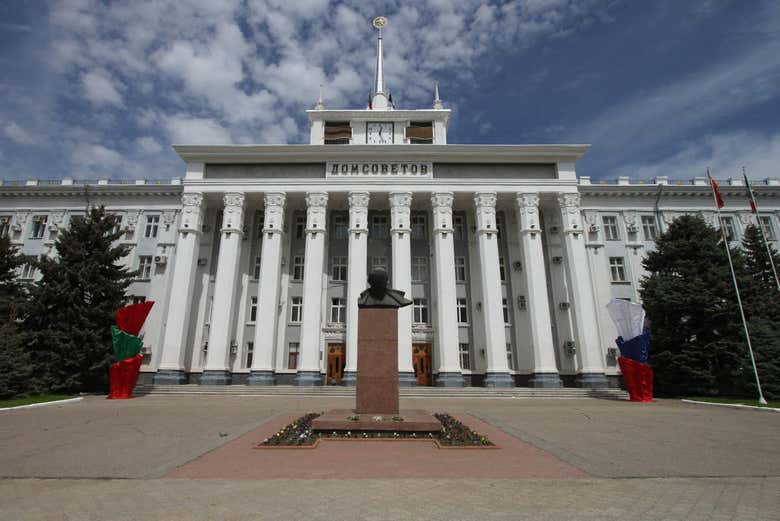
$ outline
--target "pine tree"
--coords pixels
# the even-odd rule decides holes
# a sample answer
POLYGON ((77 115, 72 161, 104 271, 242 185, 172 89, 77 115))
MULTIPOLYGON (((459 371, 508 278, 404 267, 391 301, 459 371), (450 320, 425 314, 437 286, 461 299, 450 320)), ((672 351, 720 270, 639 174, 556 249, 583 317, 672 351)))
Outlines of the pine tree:
POLYGON ((24 348, 16 322, 17 309, 23 302, 25 295, 24 287, 17 281, 17 269, 26 261, 11 244, 10 239, 6 237, 0 237, 0 399, 13 397, 26 393, 29 389, 29 381, 32 371, 28 354, 24 348))
MULTIPOLYGON (((752 224, 746 228, 742 243, 745 259, 746 276, 747 280, 742 289, 742 295, 748 321, 757 369, 760 377, 764 394, 767 398, 774 399, 780 398, 780 297, 770 263, 770 258, 758 227, 752 224)), ((751 366, 750 378, 746 379, 746 387, 744 391, 748 396, 755 397, 757 392, 751 366)), ((780 259, 775 249, 770 245, 769 249, 775 266, 780 266, 780 259)))
MULTIPOLYGON (((640 294, 652 328, 652 343, 650 363, 654 368, 656 391, 661 395, 702 394, 734 394, 744 387, 747 375, 744 364, 745 346, 735 293, 720 232, 710 226, 699 216, 682 216, 674 221, 666 232, 657 238, 655 251, 649 252, 643 264, 650 275, 642 280, 640 294)), ((732 252, 736 273, 744 274, 744 258, 736 248, 732 252)))
POLYGON ((119 261, 128 254, 129 248, 115 243, 122 233, 114 228, 118 219, 101 208, 91 208, 84 218, 72 220, 70 227, 62 231, 55 243, 57 258, 45 258, 37 263, 43 277, 31 292, 31 299, 25 310, 24 325, 26 340, 36 371, 34 380, 37 390, 50 392, 106 391, 108 382, 108 371, 111 361, 111 328, 116 310, 125 303, 125 291, 136 274, 119 265, 119 261))

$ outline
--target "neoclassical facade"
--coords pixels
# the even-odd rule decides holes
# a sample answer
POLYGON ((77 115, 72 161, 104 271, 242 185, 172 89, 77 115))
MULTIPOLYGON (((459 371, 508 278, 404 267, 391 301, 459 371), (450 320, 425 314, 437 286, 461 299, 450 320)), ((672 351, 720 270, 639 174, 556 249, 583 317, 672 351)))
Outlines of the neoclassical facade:
MULTIPOLYGON (((395 110, 388 101, 379 60, 371 107, 359 110, 327 110, 321 98, 308 114, 312 135, 307 145, 173 146, 186 165, 184 178, 157 182, 5 181, 0 187, 0 228, 27 256, 57 255, 54 243, 60 230, 89 204, 102 204, 121 217, 122 241, 132 248, 126 263, 140 272, 129 291, 129 301, 154 300, 156 304, 144 328, 144 380, 160 384, 305 385, 354 385, 357 350, 357 299, 372 268, 386 269, 393 287, 404 291, 414 304, 398 312, 399 379, 402 385, 468 386, 601 387, 619 384, 615 332, 604 307, 612 297, 638 301, 643 258, 674 217, 695 212, 716 226, 712 197, 704 177, 683 183, 661 179, 593 184, 576 173, 576 161, 587 152, 587 145, 448 145, 446 133, 450 114, 437 95, 430 110, 395 110)), ((760 214, 752 215, 740 180, 721 181, 726 203, 724 224, 733 241, 740 241, 744 227, 757 218, 772 242, 778 239, 780 208, 780 181, 755 182, 760 214)), ((18 276, 33 280, 39 275, 26 265, 18 276)))

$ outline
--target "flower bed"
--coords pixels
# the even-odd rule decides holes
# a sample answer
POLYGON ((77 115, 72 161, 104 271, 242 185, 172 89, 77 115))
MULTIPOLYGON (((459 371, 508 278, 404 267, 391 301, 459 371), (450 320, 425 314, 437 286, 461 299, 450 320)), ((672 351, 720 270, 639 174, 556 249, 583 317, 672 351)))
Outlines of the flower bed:
POLYGON ((258 447, 311 447, 320 439, 428 439, 436 441, 441 447, 495 447, 487 437, 472 430, 462 423, 446 413, 437 413, 433 415, 441 422, 442 426, 438 432, 420 432, 366 431, 353 430, 324 432, 313 432, 311 426, 313 420, 323 413, 307 413, 260 443, 258 447))

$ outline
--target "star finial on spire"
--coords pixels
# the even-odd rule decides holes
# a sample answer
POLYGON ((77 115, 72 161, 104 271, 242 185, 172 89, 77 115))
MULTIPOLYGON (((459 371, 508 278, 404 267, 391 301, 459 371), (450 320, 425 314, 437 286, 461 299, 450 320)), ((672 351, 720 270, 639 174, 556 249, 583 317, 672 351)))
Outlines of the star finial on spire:
POLYGON ((324 110, 323 91, 323 86, 324 85, 320 84, 319 93, 319 97, 317 101, 315 106, 315 110, 324 110))
POLYGON ((382 28, 388 24, 387 18, 383 16, 378 16, 372 21, 372 25, 379 30, 377 45, 377 56, 375 80, 372 104, 373 109, 388 110, 388 104, 387 93, 385 90, 383 68, 382 28))
POLYGON ((434 110, 435 109, 443 109, 443 105, 441 100, 439 96, 439 93, 438 82, 435 82, 435 97, 433 105, 434 110))

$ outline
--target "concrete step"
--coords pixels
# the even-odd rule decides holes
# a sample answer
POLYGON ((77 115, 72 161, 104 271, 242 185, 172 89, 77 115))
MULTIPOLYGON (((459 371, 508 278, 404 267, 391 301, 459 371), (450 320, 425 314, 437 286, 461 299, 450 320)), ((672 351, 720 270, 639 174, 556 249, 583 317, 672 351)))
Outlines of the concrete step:
MULTIPOLYGON (((355 387, 324 386, 320 387, 228 385, 218 386, 188 384, 186 385, 140 385, 135 388, 135 395, 192 395, 196 394, 209 395, 242 396, 287 396, 310 397, 350 397, 355 395, 355 387)), ((435 387, 400 388, 400 397, 439 398, 584 398, 589 397, 623 399, 628 399, 627 393, 619 389, 597 389, 563 388, 552 389, 536 388, 503 388, 499 389, 474 387, 455 388, 435 387)))

